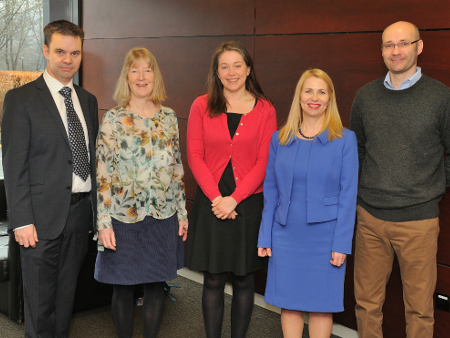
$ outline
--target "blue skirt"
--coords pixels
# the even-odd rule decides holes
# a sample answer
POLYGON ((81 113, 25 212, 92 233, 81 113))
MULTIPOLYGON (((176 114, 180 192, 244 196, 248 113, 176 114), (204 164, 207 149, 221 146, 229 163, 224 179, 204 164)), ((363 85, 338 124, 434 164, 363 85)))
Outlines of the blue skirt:
POLYGON ((178 226, 177 213, 168 219, 158 220, 148 215, 143 221, 135 223, 124 223, 112 218, 112 224, 116 240, 116 251, 106 249, 102 252, 98 252, 94 276, 97 281, 110 284, 131 285, 167 281, 177 277, 177 270, 184 267, 184 249, 182 237, 178 236, 178 226))

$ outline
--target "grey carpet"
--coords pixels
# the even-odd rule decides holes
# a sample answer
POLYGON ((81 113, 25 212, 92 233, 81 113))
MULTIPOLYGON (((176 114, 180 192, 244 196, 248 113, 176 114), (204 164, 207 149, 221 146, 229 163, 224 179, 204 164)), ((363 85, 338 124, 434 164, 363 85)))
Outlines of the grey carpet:
MULTIPOLYGON (((168 283, 182 286, 179 288, 172 288, 171 293, 177 302, 171 301, 167 296, 166 300, 163 318, 159 332, 158 338, 198 338, 205 337, 202 314, 201 303, 202 285, 181 276, 168 283)), ((108 306, 76 313, 72 321, 70 331, 70 338, 113 338, 117 336, 110 308, 108 306)), ((247 338, 282 338, 282 334, 280 322, 280 315, 260 307, 255 306, 247 336, 247 338)), ((24 333, 23 327, 0 313, 0 338, 18 338, 23 337, 24 333)), ((225 311, 222 338, 230 338, 230 320, 231 296, 225 295, 225 311)), ((142 337, 141 307, 136 307, 133 337, 142 337)), ((308 338, 307 325, 302 338, 308 338)), ((333 334, 331 338, 341 338, 333 334)))

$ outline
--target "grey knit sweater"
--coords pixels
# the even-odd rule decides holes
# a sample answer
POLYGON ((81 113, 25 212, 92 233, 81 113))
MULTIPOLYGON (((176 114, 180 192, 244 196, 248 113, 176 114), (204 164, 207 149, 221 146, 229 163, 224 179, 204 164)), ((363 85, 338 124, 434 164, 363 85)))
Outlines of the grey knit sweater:
POLYGON ((388 221, 407 221, 433 218, 439 215, 439 202, 450 183, 450 88, 423 74, 419 81, 408 89, 396 91, 387 89, 383 84, 384 78, 376 80, 366 85, 359 90, 353 103, 350 120, 350 129, 357 133, 360 170, 360 183, 358 195, 358 203, 376 218, 388 221), (444 150, 447 156, 444 164, 444 150))

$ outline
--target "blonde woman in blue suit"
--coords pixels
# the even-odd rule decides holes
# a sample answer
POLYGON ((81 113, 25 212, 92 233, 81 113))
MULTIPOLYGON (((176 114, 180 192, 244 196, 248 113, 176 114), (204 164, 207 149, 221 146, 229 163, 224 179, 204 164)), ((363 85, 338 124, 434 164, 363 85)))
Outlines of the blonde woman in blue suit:
POLYGON ((343 128, 338 111, 333 83, 324 70, 312 69, 303 73, 298 83, 289 115, 286 124, 272 137, 264 187, 264 208, 258 243, 258 253, 261 257, 270 256, 265 297, 266 302, 282 308, 281 319, 284 338, 301 337, 303 329, 303 311, 309 312, 309 332, 311 338, 330 337, 332 326, 332 313, 343 311, 343 289, 347 254, 351 253, 353 231, 355 220, 358 174, 358 159, 356 135, 351 131, 343 128))

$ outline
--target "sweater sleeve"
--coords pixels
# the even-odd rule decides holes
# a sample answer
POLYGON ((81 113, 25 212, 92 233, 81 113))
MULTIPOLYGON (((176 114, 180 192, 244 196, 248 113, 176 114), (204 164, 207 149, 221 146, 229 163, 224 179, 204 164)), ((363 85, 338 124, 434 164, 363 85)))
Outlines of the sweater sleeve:
POLYGON ((366 150, 365 144, 366 140, 362 118, 361 107, 361 102, 360 97, 358 92, 352 105, 350 119, 350 124, 349 128, 356 134, 357 141, 357 145, 359 161, 359 172, 361 172, 363 163, 365 158, 366 150))
POLYGON ((272 232, 272 228, 275 210, 278 203, 279 197, 275 174, 275 162, 278 143, 278 132, 274 132, 272 138, 269 150, 269 154, 266 171, 266 174, 264 182, 264 206, 259 233, 258 244, 257 246, 263 248, 271 248, 272 232))
POLYGON ((445 169, 446 185, 447 188, 450 187, 450 99, 449 99, 446 105, 444 112, 442 127, 442 141, 445 148, 445 152, 446 156, 444 164, 445 169))
POLYGON ((344 134, 345 144, 342 153, 342 168, 340 182, 340 189, 337 220, 332 246, 332 251, 347 254, 351 254, 352 243, 355 221, 357 198, 358 176, 358 160, 357 141, 354 133, 350 131, 344 134))
POLYGON ((267 118, 263 128, 259 132, 258 142, 259 142, 257 155, 255 163, 253 167, 244 178, 231 195, 235 199, 238 204, 251 195, 262 185, 265 177, 270 145, 272 135, 277 129, 277 125, 276 112, 274 107, 265 100, 264 105, 265 109, 268 109, 267 118))
POLYGON ((187 129, 187 154, 189 166, 198 184, 207 197, 212 201, 221 194, 212 174, 205 161, 205 147, 203 135, 204 135, 203 126, 203 119, 207 117, 205 110, 207 110, 200 97, 193 102, 190 112, 187 129))

